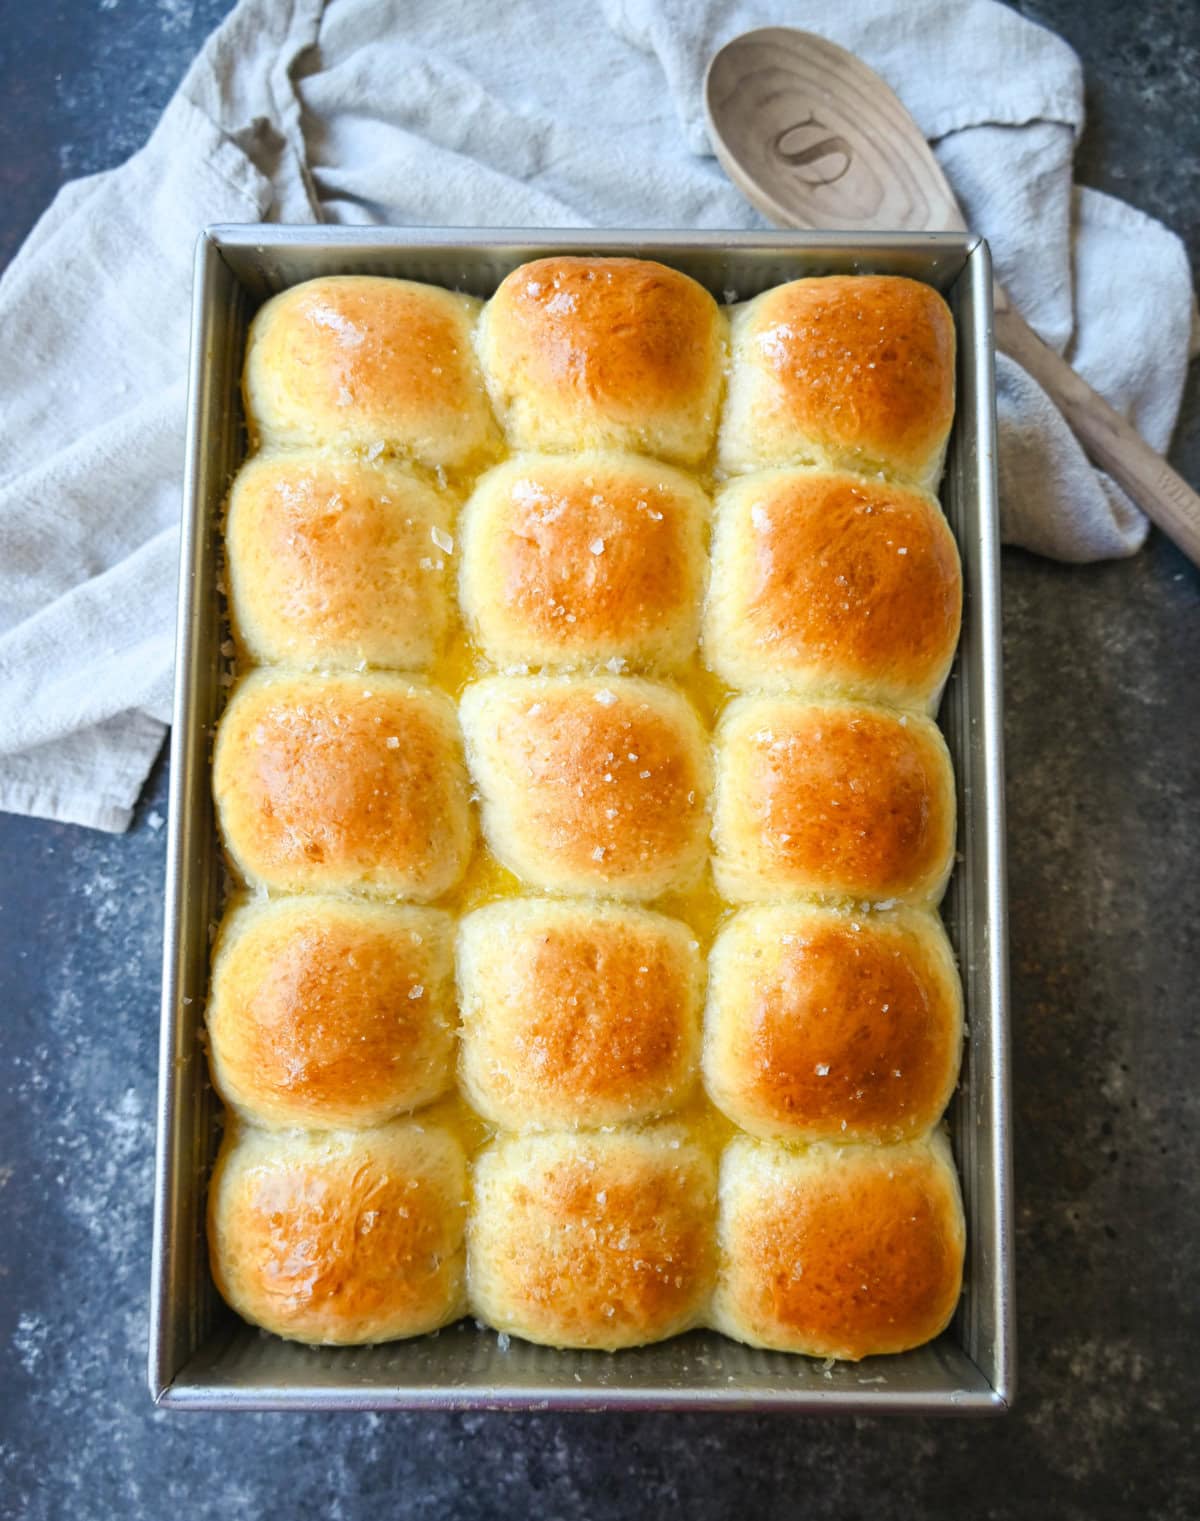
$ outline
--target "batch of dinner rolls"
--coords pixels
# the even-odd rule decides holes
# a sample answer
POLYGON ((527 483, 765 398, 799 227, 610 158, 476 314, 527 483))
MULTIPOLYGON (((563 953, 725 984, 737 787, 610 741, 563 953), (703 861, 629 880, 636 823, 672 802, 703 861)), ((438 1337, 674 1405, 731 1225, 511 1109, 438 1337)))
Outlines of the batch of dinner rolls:
POLYGON ((963 1207, 941 1118, 957 1079, 964 1021, 958 972, 937 911, 955 853, 955 796, 948 752, 933 718, 960 631, 961 575, 955 544, 935 495, 953 415, 955 334, 947 305, 930 286, 890 276, 801 278, 725 310, 687 275, 644 259, 551 257, 514 269, 487 303, 426 284, 357 276, 317 279, 268 300, 251 325, 243 382, 251 453, 230 493, 224 536, 237 678, 216 734, 212 784, 225 851, 237 881, 216 941, 207 1018, 212 1075, 228 1116, 208 1202, 211 1261, 219 1291, 249 1322, 305 1343, 369 1343, 430 1332, 467 1314, 505 1334, 554 1347, 616 1350, 705 1326, 756 1347, 848 1360, 916 1347, 944 1329, 959 1299, 964 1249, 963 1207))

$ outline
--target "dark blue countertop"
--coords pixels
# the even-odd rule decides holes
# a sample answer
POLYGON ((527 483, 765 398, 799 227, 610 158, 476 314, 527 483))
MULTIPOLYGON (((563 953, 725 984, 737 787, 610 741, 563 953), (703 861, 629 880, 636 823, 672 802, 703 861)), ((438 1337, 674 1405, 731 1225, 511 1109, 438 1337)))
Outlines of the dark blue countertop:
MULTIPOLYGON (((161 760, 126 838, 0 815, 0 1516, 36 1521, 84 1518, 437 1517, 774 1517, 1050 1517, 1063 1521, 1200 1515, 1198 1309, 1194 1266, 1200 1223, 1197 1173, 1200 796, 1200 574, 1157 534, 1134 561, 1074 570, 1006 551, 1004 569, 1021 1394, 1012 1414, 990 1423, 744 1416, 186 1416, 153 1410, 144 1384, 166 771, 161 760)), ((62 181, 115 163, 140 145, 202 40, 227 8, 225 0, 0 0, 0 264, 5 263, 62 181)), ((1086 62, 1089 124, 1078 162, 1079 179, 1131 200, 1181 232, 1200 268, 1200 8, 1191 0, 1132 7, 1115 0, 1032 0, 1018 8, 1064 33, 1086 62)), ((1172 460, 1200 482, 1200 376, 1194 366, 1172 460)))

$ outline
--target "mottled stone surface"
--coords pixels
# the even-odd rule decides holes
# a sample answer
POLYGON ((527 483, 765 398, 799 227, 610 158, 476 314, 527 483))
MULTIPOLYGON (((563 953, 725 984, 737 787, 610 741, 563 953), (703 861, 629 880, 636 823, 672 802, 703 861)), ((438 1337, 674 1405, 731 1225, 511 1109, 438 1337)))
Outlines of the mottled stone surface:
MULTIPOLYGON (((1043 1517, 1071 1520, 1200 1514, 1194 1428, 1200 1393, 1194 1253, 1200 1230, 1196 1174, 1200 807, 1200 575, 1159 537, 1131 563, 1068 570, 1013 551, 1004 558, 1022 1389, 1016 1411, 997 1423, 656 1416, 185 1416, 153 1411, 144 1382, 165 772, 160 765, 127 838, 0 816, 0 1515, 43 1521, 82 1517, 429 1516, 639 1517, 657 1515, 1043 1517)), ((0 21, 0 261, 10 256, 61 180, 116 162, 141 142, 225 0, 55 0, 41 8, 8 1, 0 21)), ((1131 7, 1113 0, 1037 0, 1019 8, 1065 33, 1086 61, 1089 117, 1079 177, 1133 201, 1179 229, 1200 261, 1200 13, 1194 0, 1131 7)), ((1200 382, 1194 371, 1173 458, 1200 481, 1200 382)))

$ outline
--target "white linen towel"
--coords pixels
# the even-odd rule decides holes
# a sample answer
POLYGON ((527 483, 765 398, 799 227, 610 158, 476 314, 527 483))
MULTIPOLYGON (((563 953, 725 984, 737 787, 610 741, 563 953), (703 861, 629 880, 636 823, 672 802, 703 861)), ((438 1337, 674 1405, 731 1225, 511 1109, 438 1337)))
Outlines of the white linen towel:
MULTIPOLYGON (((192 247, 207 222, 290 221, 458 225, 750 228, 763 225, 709 155, 700 92, 707 57, 733 34, 770 23, 818 31, 859 54, 891 83, 932 142, 973 226, 990 239, 998 272, 1032 323, 1160 449, 1166 447, 1181 399, 1194 301, 1186 256, 1177 237, 1133 208, 1072 184, 1071 163, 1083 116, 1080 64, 1061 39, 988 0, 602 0, 444 0, 242 0, 203 49, 145 148, 120 168, 65 186, 0 281, 0 809, 123 830, 169 719, 192 247)), ((1043 392, 1009 361, 999 359, 1003 525, 1006 540, 1069 561, 1132 554, 1147 532, 1144 518, 1112 483, 1094 471, 1043 392)))

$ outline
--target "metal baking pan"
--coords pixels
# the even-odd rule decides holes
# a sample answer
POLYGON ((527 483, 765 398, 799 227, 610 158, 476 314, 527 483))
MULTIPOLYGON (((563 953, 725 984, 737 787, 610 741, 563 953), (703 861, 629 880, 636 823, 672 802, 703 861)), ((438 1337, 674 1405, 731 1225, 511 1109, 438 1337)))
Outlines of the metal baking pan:
POLYGON ((196 256, 187 454, 184 488, 167 876, 149 1382, 158 1404, 188 1409, 647 1408, 956 1413, 1003 1411, 1014 1396, 1014 1358, 999 575, 990 263, 986 244, 969 234, 843 236, 817 233, 511 231, 251 227, 210 227, 200 238, 196 256), (221 504, 245 446, 238 380, 248 322, 261 301, 282 288, 320 274, 366 273, 415 278, 488 296, 511 268, 555 252, 643 255, 680 268, 721 299, 743 299, 801 274, 890 272, 927 280, 947 296, 959 329, 958 406, 941 496, 962 553, 966 593, 962 641, 940 717, 956 767, 961 858, 942 911, 962 966, 969 1031, 961 1083, 948 1115, 969 1224, 966 1287, 955 1320, 937 1341, 912 1353, 828 1367, 808 1358, 756 1351, 705 1331, 617 1355, 553 1351, 498 1337, 466 1320, 434 1336, 362 1349, 310 1349, 263 1334, 240 1321, 218 1298, 209 1275, 204 1226, 205 1187, 218 1139, 219 1106, 208 1083, 202 1036, 211 931, 219 912, 223 875, 208 784, 211 738, 223 697, 217 527, 221 504))

